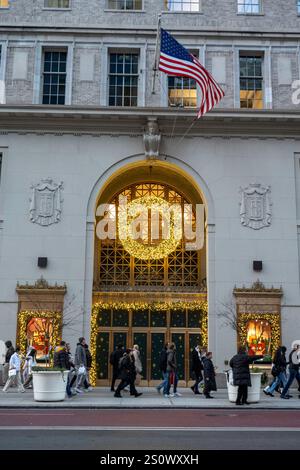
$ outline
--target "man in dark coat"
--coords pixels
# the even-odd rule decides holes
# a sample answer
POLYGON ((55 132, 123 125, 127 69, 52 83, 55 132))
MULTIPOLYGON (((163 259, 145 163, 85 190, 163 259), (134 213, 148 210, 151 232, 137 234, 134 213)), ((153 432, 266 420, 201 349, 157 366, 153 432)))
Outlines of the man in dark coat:
POLYGON ((120 372, 119 367, 120 360, 122 357, 124 353, 123 345, 122 344, 118 344, 116 350, 111 353, 110 358, 110 363, 112 366, 112 376, 111 391, 115 393, 115 383, 116 381, 119 377, 120 372))
POLYGON ((159 394, 161 390, 162 389, 166 389, 167 385, 168 378, 167 369, 167 357, 168 353, 169 343, 166 343, 160 354, 159 367, 162 374, 163 380, 156 388, 158 392, 159 394))
POLYGON ((232 357, 229 364, 232 369, 233 373, 233 382, 234 386, 238 386, 238 393, 236 403, 236 405, 250 404, 247 400, 248 396, 248 386, 251 386, 251 381, 249 365, 255 361, 262 358, 262 356, 248 356, 246 353, 246 348, 242 346, 239 349, 238 354, 232 357))
POLYGON ((191 370, 194 375, 195 380, 195 384, 191 387, 191 389, 194 393, 195 394, 200 394, 199 389, 199 384, 203 379, 202 371, 203 369, 203 365, 201 355, 200 347, 196 346, 193 351, 192 354, 192 361, 191 370))
POLYGON ((211 352, 207 352, 206 356, 203 360, 204 376, 204 388, 203 392, 206 398, 208 399, 215 398, 210 395, 211 390, 212 391, 217 391, 215 376, 215 369, 212 360, 212 354, 211 352))
POLYGON ((123 357, 120 361, 120 375, 121 381, 114 395, 116 397, 120 398, 122 397, 120 392, 127 386, 130 385, 130 394, 136 397, 142 396, 142 393, 138 393, 136 389, 134 384, 136 376, 136 372, 134 358, 131 349, 127 349, 123 357))
POLYGON ((3 383, 5 384, 8 379, 9 363, 11 357, 15 352, 15 350, 10 340, 5 341, 5 345, 7 349, 5 357, 5 362, 3 372, 3 383))

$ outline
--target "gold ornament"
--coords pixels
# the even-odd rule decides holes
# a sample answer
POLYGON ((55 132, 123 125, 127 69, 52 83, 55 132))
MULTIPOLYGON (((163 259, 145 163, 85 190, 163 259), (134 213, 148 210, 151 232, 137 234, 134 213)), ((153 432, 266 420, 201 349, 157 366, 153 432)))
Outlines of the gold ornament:
MULTIPOLYGON (((181 209, 175 205, 172 209, 168 202, 156 196, 146 196, 136 199, 129 203, 123 208, 119 205, 118 224, 118 230, 119 238, 125 250, 131 255, 136 258, 144 260, 156 260, 164 258, 176 250, 182 238, 182 220, 181 209), (147 229, 148 227, 148 214, 149 210, 154 211, 161 215, 163 220, 166 215, 169 215, 169 229, 168 238, 162 240, 159 244, 155 245, 144 244, 139 242, 133 238, 132 229, 132 224, 136 217, 144 213, 147 218, 147 229)), ((148 238, 148 229, 147 236, 148 238)))

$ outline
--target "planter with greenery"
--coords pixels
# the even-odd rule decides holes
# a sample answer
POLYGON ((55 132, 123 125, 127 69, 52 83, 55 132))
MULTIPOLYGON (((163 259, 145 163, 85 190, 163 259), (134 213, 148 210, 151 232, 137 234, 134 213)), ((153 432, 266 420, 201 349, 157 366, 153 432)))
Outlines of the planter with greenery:
POLYGON ((32 368, 33 381, 34 399, 35 401, 50 402, 62 401, 65 399, 68 374, 68 371, 63 369, 47 367, 37 367, 32 368))
MULTIPOLYGON (((257 403, 260 401, 261 387, 267 384, 268 380, 268 374, 264 371, 257 367, 252 366, 250 369, 251 382, 252 386, 248 388, 248 403, 257 403)), ((227 385, 229 400, 231 402, 235 402, 237 398, 238 387, 233 385, 233 379, 232 370, 226 371, 227 381, 227 385)))

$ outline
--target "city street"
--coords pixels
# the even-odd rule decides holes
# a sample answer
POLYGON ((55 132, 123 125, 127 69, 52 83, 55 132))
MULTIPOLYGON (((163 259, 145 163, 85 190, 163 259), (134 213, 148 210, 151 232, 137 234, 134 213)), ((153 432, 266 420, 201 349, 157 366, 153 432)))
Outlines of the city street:
POLYGON ((26 410, 22 409, 1 409, 0 414, 0 450, 24 449, 55 450, 137 450, 141 449, 148 450, 162 449, 167 450, 184 450, 265 449, 300 450, 300 410, 254 410, 249 409, 227 410, 223 409, 173 410, 109 409, 103 410, 57 409, 53 410, 45 409, 26 410))

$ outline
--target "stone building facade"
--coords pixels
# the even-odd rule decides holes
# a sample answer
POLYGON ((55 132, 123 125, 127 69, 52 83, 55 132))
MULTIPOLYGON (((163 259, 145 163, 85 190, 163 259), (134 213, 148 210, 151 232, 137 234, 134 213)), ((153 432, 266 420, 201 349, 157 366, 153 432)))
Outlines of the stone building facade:
POLYGON ((25 342, 37 341, 45 354, 45 335, 37 331, 44 317, 51 338, 51 311, 60 317, 63 336, 74 346, 77 336, 86 336, 92 345, 96 363, 95 378, 105 383, 109 379, 108 354, 118 339, 131 346, 134 340, 140 341, 144 349, 145 380, 150 383, 156 380, 154 353, 164 340, 176 340, 182 362, 181 381, 189 381, 189 353, 195 342, 207 343, 220 370, 235 351, 239 336, 227 323, 223 312, 229 310, 243 321, 248 345, 270 353, 281 341, 289 347, 300 329, 299 260, 300 238, 300 159, 299 126, 300 118, 300 4, 295 0, 217 0, 181 1, 35 0, 3 0, 0 4, 0 150, 1 154, 0 207, 0 338, 25 342), (181 264, 175 274, 170 267, 180 259, 161 263, 138 263, 116 248, 112 250, 113 262, 103 256, 95 235, 97 203, 112 201, 117 194, 134 185, 137 195, 143 185, 152 184, 154 193, 163 187, 164 194, 176 194, 193 204, 204 203, 206 213, 206 243, 198 257, 198 279, 194 282, 172 283, 181 268, 183 278, 191 279, 193 264, 181 251, 181 264), (154 94, 152 85, 158 15, 164 28, 198 57, 225 90, 225 97, 215 109, 199 121, 195 122, 196 110, 186 105, 186 96, 199 102, 200 97, 191 84, 172 83, 162 73, 157 74, 154 94), (143 137, 150 118, 157 123, 161 140, 159 158, 150 161, 146 159, 143 137), (154 331, 155 305, 161 306, 165 303, 166 322, 154 331), (101 285, 98 272, 106 273, 114 269, 114 286, 101 285), (49 299, 56 284, 63 296, 55 309, 49 299), (114 61, 131 61, 130 82, 124 67, 119 73, 114 61), (31 288, 37 301, 28 300, 29 309, 24 307, 24 295, 30 296, 31 288), (38 258, 47 258, 47 267, 38 266, 38 258), (159 281, 159 269, 165 269, 163 282, 159 281), (259 336, 256 323, 266 325, 259 336), (134 318, 142 307, 144 315, 134 318), (122 74, 122 83, 115 77, 122 74))

